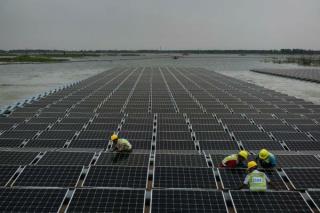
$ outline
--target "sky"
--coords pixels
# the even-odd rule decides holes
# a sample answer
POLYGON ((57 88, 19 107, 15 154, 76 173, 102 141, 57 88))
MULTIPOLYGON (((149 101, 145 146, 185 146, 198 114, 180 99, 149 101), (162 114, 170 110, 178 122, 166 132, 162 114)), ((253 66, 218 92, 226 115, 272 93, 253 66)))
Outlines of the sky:
POLYGON ((73 50, 90 49, 164 49, 274 49, 287 48, 320 49, 320 0, 315 0, 0 0, 0 49, 69 49, 73 50))

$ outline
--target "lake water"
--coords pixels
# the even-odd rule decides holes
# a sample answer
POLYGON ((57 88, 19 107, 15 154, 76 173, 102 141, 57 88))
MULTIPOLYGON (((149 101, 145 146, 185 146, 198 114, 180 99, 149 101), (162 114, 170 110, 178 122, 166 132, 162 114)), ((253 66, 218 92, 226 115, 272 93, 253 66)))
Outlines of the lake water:
MULTIPOLYGON (((192 55, 175 60, 170 56, 160 55, 149 55, 141 57, 109 57, 97 58, 102 61, 85 61, 69 63, 39 64, 22 64, 0 65, 0 109, 15 103, 73 82, 81 80, 98 73, 119 65, 134 66, 132 65, 147 66, 161 66, 165 65, 176 66, 200 67, 219 72, 248 82, 253 83, 300 98, 320 104, 320 88, 319 84, 297 80, 265 75, 251 72, 249 70, 255 68, 294 68, 299 66, 288 64, 279 64, 265 63, 264 59, 272 56, 249 55, 245 56, 231 55, 192 55)), ((88 58, 80 60, 92 60, 96 58, 88 58)))

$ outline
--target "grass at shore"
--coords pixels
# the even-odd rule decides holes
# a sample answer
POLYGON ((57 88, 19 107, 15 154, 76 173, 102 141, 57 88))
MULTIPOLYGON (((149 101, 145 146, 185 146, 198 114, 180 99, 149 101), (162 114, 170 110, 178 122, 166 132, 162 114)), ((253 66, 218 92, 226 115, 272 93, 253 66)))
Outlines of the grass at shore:
POLYGON ((53 58, 46 56, 40 56, 20 55, 22 56, 6 57, 2 57, 0 58, 0 62, 14 63, 17 62, 29 62, 46 63, 55 62, 59 62, 70 61, 67 59, 61 59, 53 58))

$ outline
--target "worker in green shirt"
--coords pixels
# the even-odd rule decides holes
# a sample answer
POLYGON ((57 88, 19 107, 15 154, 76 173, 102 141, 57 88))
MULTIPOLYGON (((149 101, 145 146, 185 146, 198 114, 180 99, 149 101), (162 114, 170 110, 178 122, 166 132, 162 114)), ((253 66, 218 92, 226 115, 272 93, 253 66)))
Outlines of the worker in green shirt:
POLYGON ((270 180, 266 175, 265 173, 257 170, 258 165, 257 164, 255 161, 249 161, 247 167, 248 174, 246 177, 243 183, 244 184, 240 186, 240 189, 244 187, 245 185, 249 187, 250 191, 263 192, 265 192, 267 189, 267 185, 268 183, 271 184, 270 180))
POLYGON ((131 152, 132 150, 132 146, 128 140, 123 138, 119 138, 118 135, 114 134, 111 137, 111 139, 113 142, 111 151, 114 152, 112 151, 121 152, 131 152))

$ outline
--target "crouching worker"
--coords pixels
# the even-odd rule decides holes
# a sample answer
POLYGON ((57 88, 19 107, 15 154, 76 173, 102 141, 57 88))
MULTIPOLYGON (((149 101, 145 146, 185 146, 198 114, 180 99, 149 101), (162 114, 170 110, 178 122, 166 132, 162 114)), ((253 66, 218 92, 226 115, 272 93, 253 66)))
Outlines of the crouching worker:
POLYGON ((224 158, 220 165, 220 167, 233 168, 239 167, 242 168, 246 168, 246 163, 245 163, 248 158, 249 154, 247 151, 243 150, 237 154, 233 154, 224 158))
POLYGON ((265 149, 261 149, 259 153, 257 158, 257 162, 259 162, 260 166, 265 169, 270 169, 276 167, 276 159, 275 155, 269 152, 269 151, 265 149))
POLYGON ((114 134, 111 137, 111 139, 113 142, 111 150, 112 152, 116 151, 117 152, 122 152, 127 153, 132 151, 132 146, 128 140, 123 138, 119 138, 118 135, 114 134))
POLYGON ((243 183, 240 187, 239 189, 241 189, 245 186, 248 186, 250 190, 250 191, 261 192, 265 192, 267 189, 267 183, 271 184, 270 180, 266 175, 266 174, 262 172, 257 170, 258 165, 257 164, 255 161, 250 161, 248 164, 247 168, 248 174, 245 179, 243 183))

